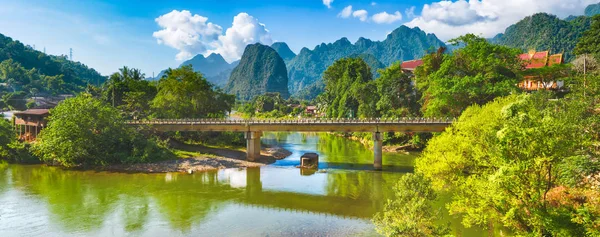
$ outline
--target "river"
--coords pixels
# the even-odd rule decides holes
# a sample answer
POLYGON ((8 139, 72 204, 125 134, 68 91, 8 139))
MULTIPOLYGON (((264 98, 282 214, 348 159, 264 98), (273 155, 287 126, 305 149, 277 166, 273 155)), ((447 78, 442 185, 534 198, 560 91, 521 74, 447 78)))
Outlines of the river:
MULTIPOLYGON (((291 156, 266 167, 243 169, 231 169, 191 174, 172 173, 162 174, 131 174, 89 171, 74 171, 38 165, 14 165, 0 164, 0 236, 240 236, 378 236, 371 222, 372 216, 383 208, 387 199, 392 198, 395 181, 402 175, 411 171, 415 156, 384 153, 384 172, 372 171, 373 157, 372 151, 358 142, 328 134, 268 133, 263 138, 263 143, 278 144, 292 152, 291 156), (319 172, 304 173, 294 167, 300 163, 299 158, 304 152, 317 152, 320 156, 319 172)), ((487 236, 487 231, 462 228, 457 220, 444 214, 446 221, 450 221, 455 236, 487 236)))

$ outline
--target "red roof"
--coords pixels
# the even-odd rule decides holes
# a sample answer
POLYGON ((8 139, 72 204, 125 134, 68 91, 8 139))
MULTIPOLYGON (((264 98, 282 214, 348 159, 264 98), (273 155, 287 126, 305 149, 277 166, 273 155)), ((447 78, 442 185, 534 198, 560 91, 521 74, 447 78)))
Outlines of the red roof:
POLYGON ((564 60, 563 59, 563 55, 561 54, 555 54, 550 56, 548 62, 548 66, 550 66, 558 64, 562 64, 564 60))
MULTIPOLYGON (((539 68, 546 67, 549 61, 549 51, 543 51, 541 52, 532 52, 519 55, 519 57, 521 60, 525 61, 525 67, 526 69, 539 68)), ((562 54, 560 54, 560 58, 562 58, 562 54)), ((555 57, 558 55, 552 55, 555 57)))
POLYGON ((13 113, 15 114, 13 115, 47 115, 49 114, 49 110, 47 109, 29 109, 27 110, 13 113))
POLYGON ((416 60, 405 61, 401 64, 401 68, 405 70, 413 71, 418 67, 422 65, 423 65, 423 61, 420 59, 418 59, 416 60))

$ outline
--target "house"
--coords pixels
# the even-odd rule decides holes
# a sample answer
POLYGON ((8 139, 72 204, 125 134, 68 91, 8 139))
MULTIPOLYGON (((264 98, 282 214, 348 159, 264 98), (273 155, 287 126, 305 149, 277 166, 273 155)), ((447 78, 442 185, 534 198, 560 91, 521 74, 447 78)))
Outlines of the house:
MULTIPOLYGON (((524 63, 524 67, 526 70, 542 68, 564 63, 564 58, 562 53, 558 54, 550 55, 548 51, 537 52, 535 51, 530 51, 530 52, 519 55, 519 59, 521 59, 524 63)), ((523 81, 518 84, 518 87, 524 90, 530 91, 539 90, 561 90, 564 86, 564 81, 542 81, 539 77, 535 76, 525 76, 523 81)))
POLYGON ((46 119, 49 115, 49 109, 30 109, 14 113, 15 118, 14 125, 17 131, 18 129, 19 138, 20 140, 29 141, 34 141, 37 137, 39 133, 43 128, 47 126, 47 121, 46 119))
POLYGON ((305 110, 305 113, 310 114, 314 114, 312 115, 316 114, 317 109, 316 106, 307 106, 305 110))

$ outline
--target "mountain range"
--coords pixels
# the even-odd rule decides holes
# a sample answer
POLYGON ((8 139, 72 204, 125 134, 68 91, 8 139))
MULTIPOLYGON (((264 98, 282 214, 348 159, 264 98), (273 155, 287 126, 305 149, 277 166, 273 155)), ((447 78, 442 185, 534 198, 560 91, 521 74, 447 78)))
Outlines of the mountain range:
MULTIPOLYGON (((191 65, 194 71, 201 72, 206 78, 210 82, 218 86, 222 86, 226 84, 228 80, 232 70, 238 65, 239 61, 235 61, 231 63, 227 63, 221 55, 216 53, 212 53, 207 57, 201 54, 199 54, 188 60, 180 64, 179 67, 189 65, 191 65)), ((156 80, 160 79, 164 74, 167 70, 164 70, 159 73, 157 77, 152 79, 156 80)))

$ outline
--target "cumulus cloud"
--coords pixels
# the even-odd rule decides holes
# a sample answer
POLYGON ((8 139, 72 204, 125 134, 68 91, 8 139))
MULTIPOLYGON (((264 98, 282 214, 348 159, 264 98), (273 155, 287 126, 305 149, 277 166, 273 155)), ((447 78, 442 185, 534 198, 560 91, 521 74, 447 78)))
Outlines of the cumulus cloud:
POLYGON ((322 0, 323 4, 326 6, 328 7, 326 8, 331 8, 331 3, 335 1, 333 0, 322 0))
POLYGON ((480 34, 484 37, 492 37, 497 34, 503 32, 506 28, 527 16, 540 12, 545 12, 557 15, 560 17, 565 17, 569 15, 581 15, 585 7, 590 4, 598 2, 595 0, 568 0, 570 1, 559 0, 469 0, 449 1, 446 0, 424 5, 421 14, 405 25, 412 27, 418 26, 425 31, 430 33, 434 33, 443 40, 447 40, 468 33, 480 34))
POLYGON ((265 44, 271 44, 272 40, 269 32, 264 25, 255 18, 245 13, 239 13, 233 20, 232 26, 226 30, 225 35, 221 26, 208 22, 208 18, 196 14, 192 14, 186 10, 180 11, 174 10, 155 19, 157 23, 162 29, 153 33, 153 37, 160 43, 176 49, 180 52, 176 56, 176 60, 185 60, 190 58, 197 54, 219 53, 228 61, 233 61, 240 58, 246 45, 258 42, 265 44))
POLYGON ((402 14, 398 11, 397 11, 393 14, 388 14, 388 13, 384 11, 376 14, 372 16, 372 20, 376 23, 381 24, 385 24, 383 23, 389 24, 397 21, 402 20, 402 14))
POLYGON ((350 5, 344 8, 343 9, 338 15, 338 17, 345 18, 347 18, 351 16, 352 12, 352 6, 350 5))
POLYGON ((352 12, 352 16, 356 18, 359 18, 360 21, 366 21, 368 17, 368 12, 366 10, 362 9, 360 10, 359 10, 352 12))
POLYGON ((267 45, 272 44, 272 39, 270 34, 265 25, 261 23, 255 18, 245 13, 239 13, 234 19, 231 27, 227 29, 225 35, 219 36, 220 47, 213 51, 213 52, 221 54, 226 60, 233 61, 241 57, 246 46, 258 42, 267 45))

